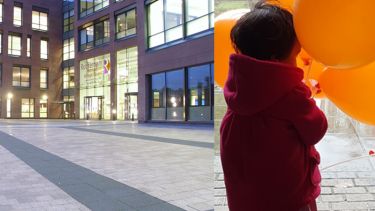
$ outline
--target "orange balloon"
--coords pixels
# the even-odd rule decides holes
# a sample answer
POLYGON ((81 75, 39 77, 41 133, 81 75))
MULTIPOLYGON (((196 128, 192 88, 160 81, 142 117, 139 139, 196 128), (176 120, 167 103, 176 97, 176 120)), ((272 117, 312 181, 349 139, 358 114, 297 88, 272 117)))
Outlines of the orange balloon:
POLYGON ((373 27, 375 18, 375 11, 374 13, 375 4, 375 0, 362 0, 358 1, 348 0, 296 0, 294 7, 294 23, 297 35, 300 42, 303 47, 313 58, 327 66, 337 69, 342 69, 353 68, 368 64, 375 60, 375 27, 373 27))
POLYGON ((329 69, 323 72, 319 80, 322 89, 330 100, 345 113, 357 120, 368 124, 375 125, 375 85, 374 81, 375 77, 375 62, 365 66, 358 68, 345 70, 329 69))
POLYGON ((274 5, 277 5, 291 12, 293 12, 294 8, 294 4, 295 0, 267 0, 267 3, 274 5))
POLYGON ((234 48, 233 50, 232 43, 230 37, 230 33, 232 28, 240 17, 250 11, 246 9, 240 9, 238 10, 234 10, 226 12, 218 16, 215 21, 214 38, 214 56, 215 80, 220 87, 224 87, 225 81, 226 83, 229 67, 229 56, 233 53, 235 53, 234 48))

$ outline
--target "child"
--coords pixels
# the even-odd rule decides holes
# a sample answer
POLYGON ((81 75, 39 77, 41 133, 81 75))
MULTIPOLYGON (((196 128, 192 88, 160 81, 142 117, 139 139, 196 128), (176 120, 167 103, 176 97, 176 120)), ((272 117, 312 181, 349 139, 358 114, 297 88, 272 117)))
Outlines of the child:
POLYGON ((296 57, 301 49, 294 30, 292 14, 277 6, 261 2, 257 4, 253 10, 242 17, 233 28, 231 32, 232 43, 238 54, 231 55, 229 75, 224 89, 224 93, 228 108, 220 129, 221 137, 221 158, 223 167, 229 207, 231 211, 289 211, 316 210, 315 200, 320 193, 320 174, 318 168, 320 157, 314 146, 318 142, 322 139, 327 129, 327 121, 322 111, 316 106, 309 89, 303 82, 303 71, 296 67, 296 57))

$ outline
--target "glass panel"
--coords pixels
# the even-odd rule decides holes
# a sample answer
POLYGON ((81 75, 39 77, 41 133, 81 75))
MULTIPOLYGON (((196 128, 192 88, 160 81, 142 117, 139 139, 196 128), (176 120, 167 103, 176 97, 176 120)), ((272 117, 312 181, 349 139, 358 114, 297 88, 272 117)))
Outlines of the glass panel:
POLYGON ((164 34, 158 34, 159 33, 164 31, 164 19, 163 21, 164 15, 163 2, 164 1, 160 0, 150 4, 149 9, 148 25, 149 31, 148 29, 150 40, 150 44, 149 42, 150 47, 153 47, 164 43, 164 34), (156 35, 157 33, 158 35, 157 37, 156 37, 152 35, 156 35))
POLYGON ((21 26, 22 24, 22 8, 20 7, 14 6, 13 22, 14 25, 17 26, 21 26))
POLYGON ((167 120, 185 120, 184 103, 184 70, 178 70, 176 71, 171 71, 166 73, 167 96, 166 100, 167 104, 167 120))
POLYGON ((182 0, 164 0, 166 1, 165 6, 165 29, 169 29, 177 26, 182 24, 183 22, 182 2, 182 0))
POLYGON ((40 48, 41 56, 40 54, 41 59, 48 59, 48 41, 44 40, 41 40, 40 47, 40 48))
POLYGON ((165 79, 165 73, 158 73, 160 74, 155 74, 151 76, 151 94, 152 104, 151 119, 154 120, 165 120, 166 116, 166 111, 165 106, 166 108, 164 97, 165 99, 166 94, 165 79))
POLYGON ((209 17, 208 15, 210 11, 209 4, 211 2, 207 1, 195 0, 186 0, 187 7, 186 10, 186 18, 188 23, 187 30, 187 35, 189 35, 209 29, 209 17))
POLYGON ((210 88, 211 84, 210 73, 210 65, 201 65, 203 66, 192 67, 188 69, 188 82, 189 104, 189 120, 198 121, 209 121, 211 118, 211 97, 210 88))

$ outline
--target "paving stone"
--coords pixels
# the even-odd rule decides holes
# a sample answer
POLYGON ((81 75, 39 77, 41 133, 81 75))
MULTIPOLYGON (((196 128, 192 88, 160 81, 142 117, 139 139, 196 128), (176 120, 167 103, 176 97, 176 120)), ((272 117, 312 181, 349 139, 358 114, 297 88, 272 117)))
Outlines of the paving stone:
POLYGON ((346 197, 347 201, 370 201, 374 200, 374 196, 371 194, 346 194, 346 197))
POLYGON ((345 200, 345 196, 340 194, 336 194, 334 195, 321 195, 320 197, 323 202, 338 202, 343 201, 345 200))

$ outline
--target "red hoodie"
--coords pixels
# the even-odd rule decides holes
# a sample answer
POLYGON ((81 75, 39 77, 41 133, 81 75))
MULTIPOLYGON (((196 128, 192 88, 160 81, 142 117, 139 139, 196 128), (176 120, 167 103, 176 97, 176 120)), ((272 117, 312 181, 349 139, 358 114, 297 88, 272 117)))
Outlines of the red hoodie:
POLYGON ((318 197, 320 193, 320 174, 318 168, 320 157, 314 146, 324 135, 327 129, 327 121, 322 111, 317 107, 309 89, 302 81, 303 77, 303 71, 296 67, 280 63, 258 60, 242 55, 235 54, 230 56, 230 69, 227 81, 224 89, 224 93, 228 108, 220 129, 221 137, 221 157, 224 173, 225 184, 227 189, 228 203, 231 211, 296 211, 305 206, 318 197))

